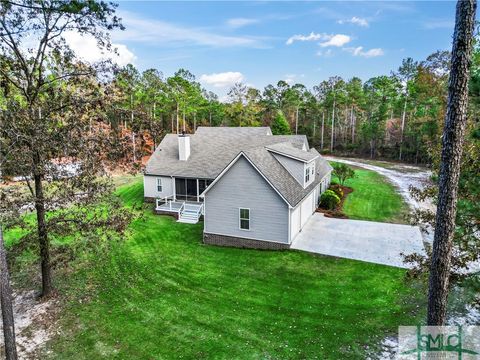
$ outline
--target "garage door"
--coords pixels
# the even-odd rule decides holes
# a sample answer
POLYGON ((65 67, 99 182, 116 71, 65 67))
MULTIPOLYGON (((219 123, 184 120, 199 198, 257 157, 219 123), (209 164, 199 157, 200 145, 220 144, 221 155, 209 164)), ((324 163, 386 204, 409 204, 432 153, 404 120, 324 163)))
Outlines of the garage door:
POLYGON ((306 197, 303 201, 301 205, 301 226, 303 229, 303 227, 309 218, 312 214, 314 209, 314 192, 311 193, 311 194, 306 197))

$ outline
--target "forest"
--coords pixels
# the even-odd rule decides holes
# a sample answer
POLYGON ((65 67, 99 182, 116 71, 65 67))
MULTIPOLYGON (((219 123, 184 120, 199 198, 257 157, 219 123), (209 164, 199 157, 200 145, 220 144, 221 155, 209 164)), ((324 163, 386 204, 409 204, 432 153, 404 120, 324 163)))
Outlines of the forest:
POLYGON ((275 133, 291 133, 306 134, 313 146, 325 153, 332 153, 338 155, 352 155, 377 159, 388 159, 427 164, 432 160, 431 149, 438 148, 445 114, 450 55, 448 51, 437 51, 420 62, 408 57, 402 61, 399 68, 387 75, 378 76, 364 81, 357 77, 346 80, 336 75, 320 82, 311 89, 300 83, 290 84, 283 80, 274 85, 268 85, 262 90, 237 83, 229 89, 227 98, 221 101, 215 93, 205 90, 190 71, 181 68, 172 76, 166 77, 158 69, 149 69, 141 72, 132 65, 116 70, 110 85, 114 90, 116 96, 109 119, 128 133, 135 159, 152 150, 151 146, 159 143, 165 133, 185 132, 193 133, 198 126, 271 126, 275 133))

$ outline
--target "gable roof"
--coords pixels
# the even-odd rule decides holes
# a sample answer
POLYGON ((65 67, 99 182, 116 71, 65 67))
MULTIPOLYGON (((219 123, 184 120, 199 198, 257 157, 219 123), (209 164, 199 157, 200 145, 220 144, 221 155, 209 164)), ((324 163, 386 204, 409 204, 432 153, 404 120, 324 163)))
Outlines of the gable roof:
POLYGON ((316 154, 310 151, 311 152, 304 151, 295 147, 289 142, 284 142, 280 143, 276 143, 271 145, 266 146, 267 149, 272 152, 304 162, 310 162, 320 155, 316 154))
MULTIPOLYGON (((213 179, 218 179, 219 175, 226 172, 240 156, 244 156, 278 193, 285 200, 294 208, 332 169, 326 160, 314 149, 308 149, 308 142, 304 135, 267 135, 265 128, 205 128, 190 136, 191 155, 187 161, 179 161, 178 156, 178 136, 174 134, 167 134, 146 165, 145 174, 182 177, 213 179), (304 159, 316 160, 315 179, 305 190, 276 158, 272 149, 281 149, 304 159), (307 152, 301 148, 307 148, 307 152)), ((212 187, 216 181, 214 181, 206 191, 212 187)))
POLYGON ((214 187, 215 183, 223 176, 238 159, 242 154, 266 180, 283 199, 292 207, 296 207, 304 197, 308 195, 318 184, 332 169, 331 165, 319 155, 321 155, 314 149, 309 150, 317 154, 315 170, 315 179, 310 185, 304 188, 298 182, 274 156, 264 147, 257 147, 259 148, 250 149, 239 154, 234 159, 204 192, 204 194, 214 187))
POLYGON ((190 136, 190 145, 191 149, 189 159, 181 162, 178 157, 178 134, 167 134, 150 158, 146 165, 144 174, 212 179, 216 178, 226 166, 239 152, 255 147, 268 145, 280 142, 290 141, 295 147, 300 149, 305 145, 308 149, 308 144, 305 135, 266 135, 268 128, 255 128, 243 127, 239 128, 217 127, 199 127, 200 131, 190 136))

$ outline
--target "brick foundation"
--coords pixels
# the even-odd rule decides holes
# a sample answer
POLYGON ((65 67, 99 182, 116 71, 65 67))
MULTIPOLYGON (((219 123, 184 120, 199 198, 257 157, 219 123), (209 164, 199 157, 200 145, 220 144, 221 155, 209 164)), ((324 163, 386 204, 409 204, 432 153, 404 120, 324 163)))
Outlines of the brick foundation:
POLYGON ((154 197, 144 197, 144 202, 147 203, 155 203, 156 198, 154 197))
POLYGON ((229 247, 245 248, 258 249, 281 250, 290 249, 290 244, 272 242, 268 241, 259 240, 255 240, 237 237, 214 234, 208 233, 204 233, 203 238, 204 244, 229 247))

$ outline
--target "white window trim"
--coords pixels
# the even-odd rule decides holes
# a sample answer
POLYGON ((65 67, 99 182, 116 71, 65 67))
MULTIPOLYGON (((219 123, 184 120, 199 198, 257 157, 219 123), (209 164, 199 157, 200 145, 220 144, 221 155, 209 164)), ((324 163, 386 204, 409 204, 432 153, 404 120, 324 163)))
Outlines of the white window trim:
POLYGON ((304 182, 304 188, 305 188, 311 184, 314 181, 315 177, 315 162, 313 161, 309 163, 305 163, 304 168, 303 178, 304 182), (308 181, 307 179, 308 176, 308 181), (307 173, 308 171, 308 175, 307 173))
POLYGON ((307 165, 307 167, 305 167, 304 175, 304 179, 305 185, 308 185, 310 182, 310 169, 307 165))
POLYGON ((163 191, 163 187, 162 178, 156 178, 156 192, 158 193, 162 193, 163 191), (161 190, 159 192, 159 186, 161 190))
POLYGON ((246 231, 250 231, 251 229, 251 209, 249 208, 239 208, 238 216, 239 226, 239 230, 246 231), (249 214, 249 218, 248 219, 244 218, 241 218, 241 210, 248 210, 249 214), (241 227, 241 220, 248 220, 248 229, 245 229, 241 227))

